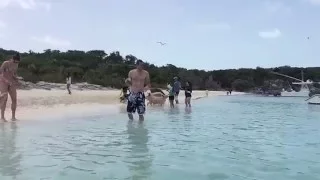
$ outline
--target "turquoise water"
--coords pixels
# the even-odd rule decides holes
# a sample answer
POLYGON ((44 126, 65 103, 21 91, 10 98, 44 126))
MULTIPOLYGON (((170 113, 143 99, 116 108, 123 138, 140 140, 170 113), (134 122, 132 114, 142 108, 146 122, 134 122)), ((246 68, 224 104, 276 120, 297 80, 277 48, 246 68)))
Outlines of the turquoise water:
POLYGON ((230 96, 204 99, 199 100, 194 103, 191 111, 184 109, 183 105, 173 110, 157 108, 149 108, 145 123, 140 124, 136 121, 129 123, 125 113, 118 113, 109 114, 105 111, 98 114, 75 118, 48 120, 22 121, 15 123, 0 124, 0 180, 7 180, 80 180, 133 179, 168 180, 239 180, 243 179, 270 180, 309 180, 320 179, 320 106, 308 106, 301 98, 273 98, 242 96, 230 96))

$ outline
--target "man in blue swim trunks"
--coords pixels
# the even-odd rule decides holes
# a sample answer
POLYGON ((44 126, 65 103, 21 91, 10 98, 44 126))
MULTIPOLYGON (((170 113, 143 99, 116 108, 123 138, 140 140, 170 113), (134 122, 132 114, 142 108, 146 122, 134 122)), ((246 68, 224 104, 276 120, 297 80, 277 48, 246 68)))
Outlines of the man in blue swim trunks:
POLYGON ((146 108, 145 107, 145 96, 144 92, 150 89, 151 86, 149 73, 145 70, 144 71, 143 66, 144 64, 142 60, 138 60, 136 63, 136 69, 131 70, 128 74, 128 79, 126 80, 126 84, 131 87, 130 88, 130 93, 128 97, 127 110, 129 119, 133 121, 133 113, 137 112, 139 116, 139 120, 142 121, 144 120, 144 116, 146 108))

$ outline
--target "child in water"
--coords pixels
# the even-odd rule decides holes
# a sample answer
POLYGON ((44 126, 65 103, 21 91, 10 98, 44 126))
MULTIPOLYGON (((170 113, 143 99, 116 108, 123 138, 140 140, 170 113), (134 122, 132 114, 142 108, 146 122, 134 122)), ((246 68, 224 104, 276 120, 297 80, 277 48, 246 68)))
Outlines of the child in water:
POLYGON ((173 108, 174 107, 174 103, 175 95, 173 88, 169 83, 167 86, 168 90, 167 90, 169 93, 169 99, 170 107, 173 108))

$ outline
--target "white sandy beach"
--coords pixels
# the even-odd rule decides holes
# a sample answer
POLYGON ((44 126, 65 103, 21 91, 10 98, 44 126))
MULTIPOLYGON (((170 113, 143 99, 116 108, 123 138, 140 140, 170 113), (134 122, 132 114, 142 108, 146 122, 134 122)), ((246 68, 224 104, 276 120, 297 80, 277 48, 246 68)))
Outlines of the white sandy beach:
MULTIPOLYGON (((18 99, 17 118, 22 120, 27 119, 31 119, 41 117, 56 117, 69 114, 75 114, 80 115, 84 113, 105 110, 109 111, 112 113, 118 113, 122 111, 121 106, 124 110, 125 105, 120 103, 119 100, 120 90, 82 90, 84 91, 74 90, 72 91, 72 95, 69 95, 66 90, 45 90, 34 89, 30 90, 18 90, 18 99)), ((192 96, 193 100, 199 99, 206 96, 205 91, 193 91, 192 96)), ((209 97, 215 96, 226 95, 226 91, 209 91, 209 97)), ((9 119, 11 115, 11 109, 10 111, 11 101, 9 97, 7 105, 6 118, 9 119)), ((184 93, 180 93, 179 98, 183 103, 184 97, 184 93)), ((233 92, 232 95, 240 95, 244 93, 233 92)))

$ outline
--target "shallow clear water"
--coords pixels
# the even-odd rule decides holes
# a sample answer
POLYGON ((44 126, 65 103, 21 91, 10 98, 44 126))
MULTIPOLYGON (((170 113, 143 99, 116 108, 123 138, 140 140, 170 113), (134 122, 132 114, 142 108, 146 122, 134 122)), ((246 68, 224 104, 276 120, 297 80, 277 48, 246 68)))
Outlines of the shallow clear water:
POLYGON ((104 111, 94 115, 89 114, 80 118, 70 117, 65 119, 24 121, 13 123, 0 124, 0 180, 14 179, 21 180, 67 180, 140 179, 163 180, 171 179, 178 180, 239 180, 243 179, 272 180, 311 180, 320 178, 320 106, 313 106, 307 105, 302 98, 273 98, 242 96, 230 96, 202 99, 194 102, 192 111, 185 110, 183 105, 173 110, 157 108, 149 108, 145 123, 140 124, 136 121, 129 123, 125 113, 118 113, 108 114, 104 111))

